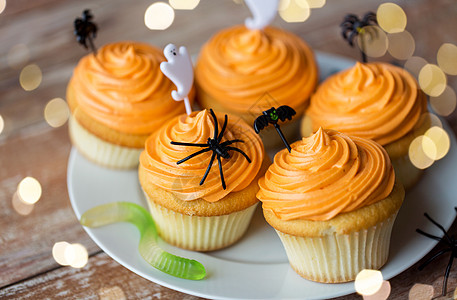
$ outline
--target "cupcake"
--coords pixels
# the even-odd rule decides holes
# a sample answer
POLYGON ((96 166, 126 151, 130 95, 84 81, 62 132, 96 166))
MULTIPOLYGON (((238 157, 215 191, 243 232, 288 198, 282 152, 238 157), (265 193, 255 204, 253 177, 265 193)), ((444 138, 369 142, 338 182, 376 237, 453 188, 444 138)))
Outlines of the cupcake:
POLYGON ((390 238, 393 224, 404 198, 404 190, 401 184, 397 181, 388 155, 380 145, 370 140, 358 137, 351 137, 333 130, 324 130, 320 128, 315 134, 292 144, 290 153, 285 149, 277 153, 272 164, 259 182, 260 189, 257 196, 262 203, 263 211, 266 221, 275 229, 283 244, 291 266, 298 274, 307 279, 320 282, 331 283, 352 281, 362 269, 379 269, 384 265, 388 257, 390 238))
POLYGON ((417 135, 425 132, 428 122, 420 117, 427 111, 425 94, 419 89, 416 81, 408 72, 401 68, 385 63, 357 63, 353 67, 333 75, 326 79, 318 88, 312 97, 301 126, 301 132, 303 136, 308 136, 320 127, 337 130, 352 136, 357 136, 374 140, 386 149, 391 159, 398 177, 403 183, 406 189, 412 186, 420 178, 421 171, 413 166, 409 160, 408 155, 409 144, 417 135))
MULTIPOLYGON (((309 46, 299 37, 289 32, 273 27, 266 27, 262 30, 247 29, 244 25, 240 25, 220 31, 215 35, 203 46, 195 68, 195 76, 197 88, 197 99, 201 106, 206 108, 211 107, 218 111, 239 116, 249 124, 253 124, 254 118, 269 108, 284 105, 291 106, 299 115, 303 114, 311 94, 315 90, 318 80, 318 74, 317 67, 313 53, 309 46)), ((285 135, 290 137, 298 132, 298 122, 291 122, 284 129, 285 135)), ((263 138, 266 147, 270 147, 281 140, 275 135, 274 130, 270 130, 271 137, 263 138)))
POLYGON ((97 54, 90 54, 82 58, 75 69, 67 89, 67 99, 71 112, 69 127, 70 135, 73 145, 88 159, 100 165, 113 168, 133 168, 138 165, 139 155, 144 148, 144 144, 148 136, 172 116, 176 116, 184 112, 184 108, 181 103, 174 101, 171 96, 171 92, 175 87, 170 80, 163 75, 159 68, 160 63, 165 60, 161 50, 146 44, 134 42, 119 42, 106 45, 98 50, 97 54))
POLYGON ((144 151, 140 154, 139 179, 152 215, 156 223, 160 236, 169 243, 185 249, 200 251, 208 251, 224 248, 238 241, 247 229, 258 202, 256 195, 258 188, 257 181, 266 167, 264 151, 262 143, 251 127, 242 120, 233 116, 228 116, 228 123, 224 127, 224 115, 213 116, 207 109, 187 115, 183 114, 170 120, 147 139, 144 151), (220 138, 218 151, 214 152, 205 147, 215 135, 220 138), (191 144, 201 144, 202 147, 188 146, 191 144), (228 156, 223 153, 227 150, 228 156))

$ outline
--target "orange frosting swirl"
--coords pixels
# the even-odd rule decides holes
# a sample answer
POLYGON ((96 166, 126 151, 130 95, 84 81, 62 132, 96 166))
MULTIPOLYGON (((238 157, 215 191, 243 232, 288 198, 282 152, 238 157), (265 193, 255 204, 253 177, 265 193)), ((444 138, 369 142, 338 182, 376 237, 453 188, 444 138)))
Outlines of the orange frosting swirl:
POLYGON ((166 60, 160 49, 145 44, 134 42, 118 42, 106 45, 97 51, 97 55, 90 54, 81 59, 74 72, 71 82, 76 92, 76 100, 80 109, 99 122, 111 128, 125 133, 136 134, 147 134, 156 129, 172 116, 178 115, 184 112, 184 104, 174 101, 171 96, 171 91, 176 88, 171 81, 163 75, 159 68, 160 63, 166 60))
MULTIPOLYGON (((181 200, 193 200, 201 198, 209 202, 218 201, 232 191, 239 191, 247 187, 256 176, 260 169, 263 160, 264 150, 260 139, 253 129, 239 118, 229 115, 227 126, 222 138, 221 143, 227 140, 240 139, 244 141, 235 143, 231 145, 245 152, 252 162, 250 164, 243 155, 233 150, 229 150, 230 159, 221 158, 222 167, 226 186, 225 191, 222 187, 217 158, 213 163, 210 172, 203 185, 199 184, 209 164, 213 151, 206 152, 178 165, 176 162, 204 148, 178 145, 172 145, 170 141, 190 143, 207 143, 207 139, 214 136, 214 120, 206 109, 199 112, 193 112, 190 116, 182 115, 169 121, 160 129, 148 138, 145 145, 145 149, 140 156, 140 167, 147 171, 150 176, 148 180, 160 188, 171 192, 181 200)), ((219 134, 225 121, 223 117, 217 116, 219 134)))
MULTIPOLYGON (((277 103, 272 106, 286 105, 292 106, 298 112, 302 112, 311 94, 314 90, 318 79, 317 68, 313 53, 303 40, 291 33, 272 27, 268 27, 263 30, 250 30, 243 26, 238 26, 221 31, 204 45, 195 69, 197 84, 213 98, 223 100, 222 104, 231 111, 238 113, 246 113, 267 92, 277 103)), ((273 105, 270 103, 268 108, 273 105)))
POLYGON ((291 153, 284 149, 275 155, 274 162, 269 168, 264 177, 259 179, 260 189, 257 196, 263 203, 263 208, 272 210, 277 217, 283 220, 303 219, 310 220, 328 220, 340 213, 349 212, 374 203, 387 197, 393 189, 395 177, 389 158, 385 150, 378 144, 370 140, 356 137, 349 137, 344 134, 331 130, 324 131, 321 127, 314 135, 291 144, 291 153))
POLYGON ((311 99, 310 105, 306 113, 311 118, 314 131, 321 127, 334 129, 352 135, 372 139, 384 146, 402 137, 414 128, 421 114, 426 111, 426 97, 418 88, 417 82, 408 72, 401 68, 385 63, 369 63, 363 64, 357 62, 354 67, 329 77, 321 84, 311 99))

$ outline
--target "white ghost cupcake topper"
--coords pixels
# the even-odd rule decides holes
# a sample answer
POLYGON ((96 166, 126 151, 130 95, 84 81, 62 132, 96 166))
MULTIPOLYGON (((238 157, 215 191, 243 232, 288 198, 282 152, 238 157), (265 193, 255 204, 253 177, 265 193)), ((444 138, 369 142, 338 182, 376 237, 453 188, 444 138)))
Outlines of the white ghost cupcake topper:
POLYGON ((172 91, 171 96, 176 101, 180 101, 184 100, 187 115, 190 115, 192 111, 189 100, 188 95, 193 85, 194 75, 192 62, 187 50, 184 46, 179 47, 179 50, 174 44, 168 44, 164 49, 164 54, 167 60, 168 61, 160 63, 160 68, 163 74, 171 80, 176 85, 177 89, 172 91))
POLYGON ((249 8, 253 16, 252 18, 247 18, 245 21, 245 26, 252 30, 260 30, 269 25, 273 20, 277 13, 279 2, 279 0, 245 0, 245 2, 249 8))

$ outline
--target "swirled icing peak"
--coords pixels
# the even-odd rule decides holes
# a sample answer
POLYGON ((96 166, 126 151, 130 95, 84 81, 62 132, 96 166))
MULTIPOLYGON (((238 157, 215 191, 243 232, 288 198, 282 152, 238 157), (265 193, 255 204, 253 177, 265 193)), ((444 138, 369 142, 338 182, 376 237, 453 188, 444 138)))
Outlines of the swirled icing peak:
MULTIPOLYGON (((212 155, 211 151, 203 153, 178 165, 178 161, 204 148, 170 144, 172 140, 187 143, 207 143, 208 138, 214 136, 214 121, 206 109, 199 112, 194 112, 190 115, 181 115, 171 120, 149 137, 145 144, 145 148, 140 157, 140 167, 147 171, 149 181, 158 187, 171 192, 178 198, 182 200, 193 200, 201 198, 209 202, 216 202, 231 192, 241 190, 248 186, 256 176, 260 169, 263 159, 264 152, 262 143, 251 127, 239 118, 229 115, 227 126, 221 141, 239 139, 245 141, 235 143, 231 145, 240 149, 251 159, 250 164, 243 155, 235 151, 229 151, 230 159, 221 159, 226 186, 226 190, 222 188, 217 159, 214 161, 211 170, 203 185, 199 184, 209 164, 212 155)), ((219 133, 225 120, 217 115, 219 133)))
MULTIPOLYGON (((272 27, 267 27, 262 30, 251 30, 243 26, 236 26, 219 32, 204 45, 195 69, 195 74, 198 85, 214 99, 224 99, 222 105, 230 111, 238 113, 246 113, 267 92, 275 101, 273 107, 285 104, 293 107, 299 113, 303 112, 305 106, 318 81, 317 68, 312 51, 303 40, 291 33, 272 27)), ((259 108, 255 113, 261 112, 263 108, 259 108)), ((272 107, 271 102, 266 108, 272 107)))
POLYGON ((263 202, 263 209, 271 209, 278 218, 285 220, 301 219, 312 220, 328 220, 340 213, 349 212, 374 203, 387 197, 393 189, 395 177, 387 152, 378 144, 365 138, 351 137, 336 131, 319 129, 315 134, 296 142, 291 145, 292 149, 290 153, 285 149, 277 153, 274 159, 274 163, 270 166, 264 177, 259 179, 260 190, 257 195, 258 199, 263 202))
POLYGON ((160 62, 166 61, 160 49, 145 44, 134 42, 118 42, 106 45, 99 50, 96 56, 90 54, 81 59, 74 72, 71 82, 75 91, 76 99, 79 108, 96 120, 109 127, 125 133, 140 134, 147 134, 156 129, 171 117, 181 114, 184 110, 184 106, 171 98, 171 91, 175 88, 170 80, 163 75, 159 68, 160 62))
POLYGON ((418 88, 417 82, 408 72, 401 68, 385 63, 361 63, 357 62, 353 67, 329 77, 320 85, 311 99, 310 105, 306 112, 312 121, 314 131, 321 127, 334 129, 348 134, 371 139, 383 145, 390 143, 400 138, 413 129, 422 113, 426 111, 426 97, 418 88))

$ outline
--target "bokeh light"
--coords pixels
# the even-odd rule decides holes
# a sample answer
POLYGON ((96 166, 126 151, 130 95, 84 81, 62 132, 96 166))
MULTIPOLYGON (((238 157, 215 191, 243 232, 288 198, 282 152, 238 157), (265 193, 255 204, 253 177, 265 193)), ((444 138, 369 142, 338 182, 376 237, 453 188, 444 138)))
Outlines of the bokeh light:
POLYGON ((405 31, 397 33, 387 34, 388 42, 388 51, 394 58, 402 60, 406 60, 412 56, 415 50, 415 42, 413 36, 409 32, 405 30, 405 31))
POLYGON ((85 266, 87 264, 88 260, 88 254, 87 249, 82 245, 77 243, 69 245, 65 248, 64 255, 66 261, 71 267, 76 268, 81 268, 85 266))
POLYGON ((443 93, 445 89, 447 84, 447 80, 446 76, 442 70, 436 65, 432 64, 427 64, 420 70, 418 78, 419 85, 424 92, 429 95, 435 97, 439 96, 443 93))
POLYGON ((35 205, 24 202, 20 197, 19 197, 17 192, 15 192, 12 199, 12 205, 15 211, 19 214, 24 216, 29 215, 33 210, 35 205))
POLYGON ((389 282, 390 281, 383 281, 383 282, 380 288, 377 292, 372 295, 363 295, 363 300, 387 300, 391 292, 391 286, 389 282))
POLYGON ((383 56, 386 52, 388 47, 388 41, 386 33, 377 26, 370 26, 372 25, 363 27, 362 32, 357 37, 357 41, 359 48, 363 50, 366 55, 372 57, 379 57, 383 56))
POLYGON ((100 289, 98 291, 99 300, 112 300, 114 299, 119 300, 123 300, 127 299, 123 290, 118 286, 114 286, 110 287, 103 287, 100 289))
POLYGON ((446 86, 444 92, 440 95, 436 97, 430 97, 430 101, 429 101, 432 108, 436 113, 442 116, 449 116, 455 109, 457 105, 457 99, 455 91, 449 86, 446 86))
POLYGON ((429 167, 433 164, 434 160, 427 156, 424 151, 423 144, 432 142, 429 137, 426 137, 422 135, 417 137, 416 137, 411 143, 409 147, 409 158, 411 162, 416 168, 421 169, 425 169, 429 167), (429 139, 425 142, 423 140, 425 139, 429 139))
POLYGON ((6 0, 0 0, 0 14, 5 10, 6 6, 6 0))
POLYGON ((307 0, 309 8, 313 8, 313 9, 317 8, 321 8, 326 4, 326 0, 307 0))
POLYGON ((413 286, 410 290, 408 295, 408 299, 411 300, 429 300, 433 298, 434 294, 434 288, 432 285, 420 284, 417 283, 413 285, 413 286))
POLYGON ((26 177, 19 183, 17 191, 19 197, 25 202, 29 204, 33 204, 37 202, 41 197, 42 191, 41 185, 40 185, 39 181, 32 177, 26 177))
POLYGON ((402 8, 398 5, 393 3, 383 3, 378 7, 377 12, 377 20, 380 27, 385 31, 389 33, 396 33, 401 32, 405 29, 407 22, 407 18, 405 13, 402 8))
POLYGON ((7 56, 7 62, 10 68, 17 70, 20 69, 26 65, 30 59, 30 52, 28 48, 25 44, 16 44, 9 49, 7 56))
POLYGON ((432 113, 428 112, 424 112, 419 118, 414 128, 414 132, 416 136, 424 134, 425 130, 435 126, 438 127, 442 128, 443 127, 441 119, 436 115, 432 113))
POLYGON ((281 0, 278 9, 279 14, 281 18, 285 21, 289 23, 302 22, 306 21, 310 15, 310 8, 308 2, 299 0, 281 0), (300 1, 300 3, 297 2, 300 1))
POLYGON ((66 248, 70 246, 71 245, 67 242, 63 241, 61 242, 59 242, 55 243, 52 249, 52 254, 55 261, 59 264, 64 266, 68 266, 69 264, 66 259, 65 256, 65 254, 66 248))
POLYGON ((426 65, 427 65, 427 61, 424 59, 420 57, 415 56, 411 56, 406 62, 405 61, 404 68, 412 74, 416 79, 417 81, 420 72, 422 68, 426 65))
POLYGON ((144 22, 147 28, 154 30, 163 30, 169 27, 173 23, 175 15, 174 10, 169 4, 162 2, 155 2, 148 7, 145 12, 144 18, 144 22))
POLYGON ((50 126, 55 128, 64 125, 68 119, 70 115, 70 111, 66 102, 61 98, 54 98, 47 103, 44 110, 44 117, 46 121, 50 126))
POLYGON ((5 126, 5 125, 3 117, 0 115, 0 136, 3 131, 5 126))
POLYGON ((439 49, 437 53, 437 60, 438 64, 442 70, 446 73, 450 75, 457 75, 457 46, 453 44, 448 43, 444 43, 439 49))
POLYGON ((24 67, 21 72, 20 75, 19 79, 21 87, 26 91, 31 91, 37 88, 38 88, 41 83, 42 79, 42 74, 41 70, 38 65, 34 64, 31 64, 24 67))
POLYGON ((169 0, 169 3, 172 8, 179 10, 191 10, 193 9, 199 4, 200 0, 169 0))
POLYGON ((355 285, 355 289, 358 294, 366 296, 375 294, 381 287, 383 283, 383 277, 381 272, 377 270, 364 269, 357 274, 354 284, 355 285))
POLYGON ((423 139, 423 144, 424 152, 428 157, 434 160, 438 160, 443 158, 449 151, 450 147, 450 140, 449 136, 445 130, 437 126, 433 126, 425 132, 424 137, 428 137, 428 139, 423 139), (433 147, 429 142, 430 140, 433 144, 433 147))

